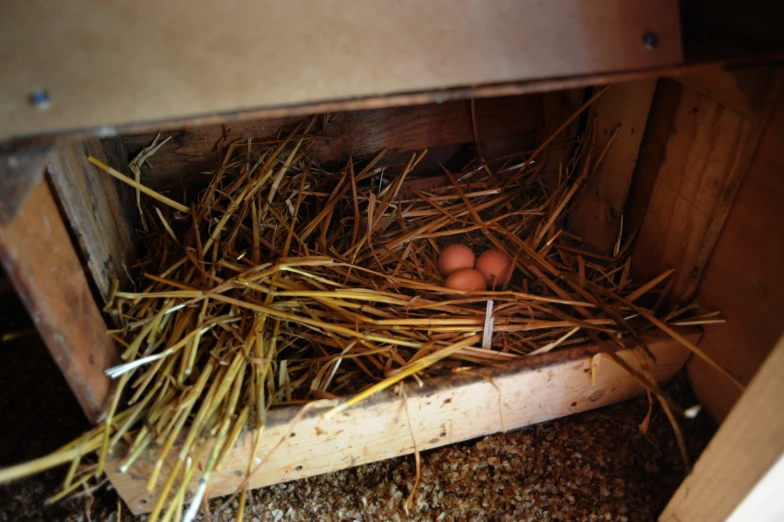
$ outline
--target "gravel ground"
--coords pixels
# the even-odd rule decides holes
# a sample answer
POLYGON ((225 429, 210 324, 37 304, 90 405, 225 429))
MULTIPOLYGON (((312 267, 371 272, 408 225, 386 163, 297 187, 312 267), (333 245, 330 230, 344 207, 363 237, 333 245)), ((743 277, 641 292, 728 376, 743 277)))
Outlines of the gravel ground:
MULTIPOLYGON (((422 476, 409 514, 403 508, 415 480, 415 463, 412 455, 254 491, 246 508, 245 521, 413 520, 654 521, 685 475, 674 437, 664 414, 656 407, 648 435, 642 435, 637 427, 647 412, 647 400, 640 399, 513 432, 509 432, 422 453, 422 476)), ((30 336, 2 346, 4 362, 0 367, 0 467, 37 457, 71 440, 88 426, 61 375, 38 338, 30 336)), ((145 521, 145 516, 133 518, 123 506, 119 512, 117 495, 109 488, 102 488, 91 497, 82 497, 52 506, 44 506, 44 499, 55 493, 65 470, 56 470, 0 487, 0 522, 45 521, 79 522, 100 521, 145 521)), ((700 453, 716 428, 704 413, 684 425, 693 459, 700 453)), ((670 391, 683 406, 695 403, 682 375, 670 391)), ((213 522, 236 520, 232 505, 217 514, 221 500, 211 502, 213 522)))

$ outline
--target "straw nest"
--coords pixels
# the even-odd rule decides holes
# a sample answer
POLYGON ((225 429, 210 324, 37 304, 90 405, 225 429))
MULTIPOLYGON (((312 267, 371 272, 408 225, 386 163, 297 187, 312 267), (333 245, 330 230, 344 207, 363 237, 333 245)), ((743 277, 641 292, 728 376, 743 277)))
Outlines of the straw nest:
MULTIPOLYGON (((705 356, 671 327, 715 321, 714 315, 683 319, 692 306, 656 318, 656 312, 666 296, 668 271, 645 283, 629 280, 632 238, 617 243, 614 257, 584 252, 580 239, 565 230, 565 216, 582 182, 593 173, 607 149, 597 150, 588 131, 558 176, 542 176, 537 158, 553 141, 554 135, 535 150, 489 162, 476 159, 459 172, 444 170, 439 178, 415 180, 417 165, 428 151, 414 152, 393 178, 383 150, 371 160, 327 173, 308 155, 309 147, 322 135, 314 127, 330 124, 326 117, 303 122, 288 134, 266 142, 243 140, 231 144, 208 186, 188 205, 173 201, 140 184, 140 168, 159 146, 156 142, 131 164, 136 182, 91 157, 90 162, 148 195, 138 200, 145 226, 146 256, 139 264, 136 290, 117 290, 107 308, 123 325, 110 333, 121 348, 124 364, 110 371, 118 389, 103 423, 54 454, 24 466, 0 471, 0 482, 71 461, 59 499, 102 477, 107 455, 124 446, 126 468, 152 447, 160 456, 147 487, 160 493, 151 521, 182 516, 186 486, 200 462, 204 462, 202 486, 238 438, 250 428, 263 428, 269 407, 351 395, 338 410, 409 377, 419 380, 472 365, 495 365, 579 342, 595 342, 612 358, 622 336, 635 339, 643 358, 651 357, 639 333, 651 328, 662 329, 700 356, 705 356), (448 291, 435 266, 440 249, 455 241, 479 250, 490 246, 507 252, 516 265, 513 275, 493 292, 448 291), (165 456, 174 451, 178 457, 167 478, 159 476, 165 456), (492 343, 486 331, 488 300, 492 300, 492 343), (215 439, 211 449, 201 441, 215 439)), ((676 410, 643 364, 642 372, 626 368, 661 404, 677 430, 676 410)), ((194 515, 204 490, 201 486, 184 518, 194 515)))

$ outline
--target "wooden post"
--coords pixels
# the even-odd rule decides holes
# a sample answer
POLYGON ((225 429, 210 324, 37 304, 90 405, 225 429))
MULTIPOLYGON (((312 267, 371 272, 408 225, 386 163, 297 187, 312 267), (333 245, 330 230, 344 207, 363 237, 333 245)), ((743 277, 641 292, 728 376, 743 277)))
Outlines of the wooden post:
POLYGON ((102 372, 114 363, 117 349, 106 333, 106 326, 92 294, 80 262, 61 217, 56 203, 46 182, 41 182, 32 189, 12 222, 0 225, 0 258, 7 274, 56 362, 60 368, 88 418, 95 423, 101 415, 111 389, 111 382, 102 372))

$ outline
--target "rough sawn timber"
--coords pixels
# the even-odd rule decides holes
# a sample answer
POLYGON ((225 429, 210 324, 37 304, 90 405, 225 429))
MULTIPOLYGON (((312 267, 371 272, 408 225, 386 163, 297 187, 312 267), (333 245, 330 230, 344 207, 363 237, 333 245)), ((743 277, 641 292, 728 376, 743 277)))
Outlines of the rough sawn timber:
MULTIPOLYGON (((502 431, 517 428, 616 403, 640 394, 643 390, 626 372, 602 354, 595 387, 591 381, 591 359, 601 351, 596 346, 588 345, 520 359, 503 367, 478 369, 472 375, 458 374, 432 379, 421 389, 406 383, 408 409, 417 447, 421 451, 502 431)), ((339 400, 313 402, 301 415, 297 406, 269 411, 266 428, 261 432, 259 455, 265 460, 249 480, 249 487, 257 488, 413 453, 414 446, 401 396, 386 391, 351 409, 327 419, 322 415, 339 400)), ((155 461, 155 456, 137 462, 124 474, 117 472, 124 456, 122 450, 107 460, 106 470, 115 488, 135 515, 153 509, 156 500, 146 491, 147 479, 155 461)), ((208 494, 213 497, 234 493, 243 482, 255 433, 247 433, 227 455, 220 471, 213 474, 208 494)), ((658 382, 667 381, 682 367, 688 356, 688 350, 660 332, 647 334, 646 342, 658 360, 649 364, 658 382)), ((639 353, 627 348, 618 354, 635 367, 639 367, 639 353)), ((698 328, 681 330, 689 340, 696 343, 701 333, 698 328)), ((165 465, 157 486, 164 484, 169 466, 165 465)), ((192 492, 199 477, 195 477, 189 488, 192 492)))

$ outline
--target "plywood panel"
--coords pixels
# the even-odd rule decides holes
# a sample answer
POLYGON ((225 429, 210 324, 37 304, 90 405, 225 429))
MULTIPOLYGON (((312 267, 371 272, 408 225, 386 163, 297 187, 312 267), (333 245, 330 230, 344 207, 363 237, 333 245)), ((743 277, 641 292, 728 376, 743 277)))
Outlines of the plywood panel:
POLYGON ((130 4, 84 0, 54 3, 35 0, 5 4, 0 19, 0 65, 6 76, 0 88, 0 138, 99 127, 110 133, 115 125, 256 109, 542 78, 562 77, 670 66, 682 62, 677 0, 654 2, 642 0, 498 0, 489 4, 472 0, 373 0, 358 2, 351 0, 241 0, 233 2, 139 0, 130 4), (28 102, 31 92, 46 89, 51 103, 42 111, 28 102), (651 50, 642 43, 645 32, 656 32, 659 44, 651 50))
MULTIPOLYGON (((591 381, 591 359, 598 351, 597 346, 586 346, 520 359, 498 369, 478 369, 477 372, 490 378, 457 374, 432 380, 423 388, 406 387, 411 425, 419 450, 426 450, 508 429, 512 429, 603 406, 630 398, 642 392, 638 384, 622 369, 605 356, 601 358, 595 387, 591 381)), ((255 488, 412 453, 414 447, 401 397, 391 392, 384 392, 353 408, 327 419, 323 414, 339 401, 320 401, 312 403, 306 413, 297 416, 298 409, 294 407, 271 411, 267 418, 267 426, 261 434, 259 455, 265 460, 249 480, 250 487, 255 488)), ((152 510, 157 500, 146 491, 147 478, 153 462, 137 462, 124 474, 117 472, 124 456, 120 453, 107 461, 107 472, 114 486, 131 510, 137 514, 152 510)), ((214 474, 209 496, 232 494, 244 480, 254 434, 250 433, 230 451, 220 472, 214 474)), ((689 354, 683 347, 658 331, 646 340, 657 361, 649 364, 658 382, 668 381, 680 368, 689 354)), ((618 354, 634 367, 639 368, 639 357, 630 350, 622 350, 618 354)), ((694 343, 701 334, 697 328, 682 331, 694 343)), ((191 484, 191 492, 196 486, 197 476, 191 484)))
MULTIPOLYGON (((729 368, 745 383, 751 379, 777 340, 784 324, 784 243, 780 237, 784 216, 784 156, 780 150, 784 139, 784 102, 779 101, 731 210, 698 289, 697 297, 705 306, 720 309, 728 323, 708 328, 701 347, 723 365, 729 368)), ((717 418, 723 419, 739 396, 739 391, 709 367, 694 360, 690 365, 690 375, 697 393, 717 418)))

